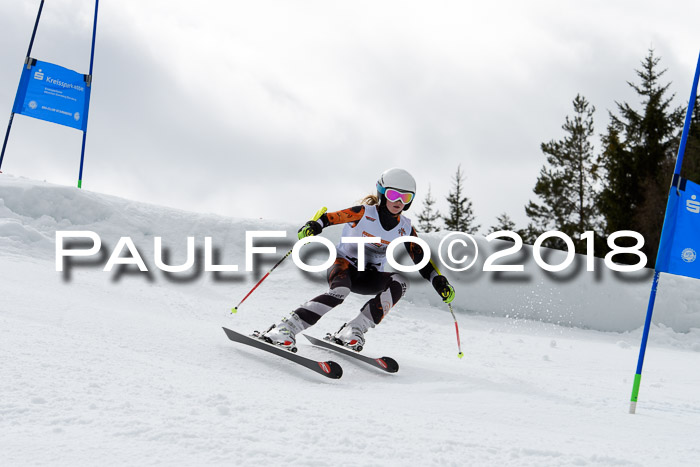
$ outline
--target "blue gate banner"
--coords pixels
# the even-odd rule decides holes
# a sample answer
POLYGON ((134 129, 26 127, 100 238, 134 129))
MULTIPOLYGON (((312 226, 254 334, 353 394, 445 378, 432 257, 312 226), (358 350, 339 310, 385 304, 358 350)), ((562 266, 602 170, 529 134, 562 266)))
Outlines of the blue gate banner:
POLYGON ((669 197, 656 264, 656 271, 695 278, 700 278, 700 220, 700 186, 675 174, 669 197))
POLYGON ((30 58, 23 69, 13 108, 14 113, 19 114, 63 125, 85 131, 87 124, 87 116, 89 105, 90 88, 85 81, 87 76, 60 66, 30 58))

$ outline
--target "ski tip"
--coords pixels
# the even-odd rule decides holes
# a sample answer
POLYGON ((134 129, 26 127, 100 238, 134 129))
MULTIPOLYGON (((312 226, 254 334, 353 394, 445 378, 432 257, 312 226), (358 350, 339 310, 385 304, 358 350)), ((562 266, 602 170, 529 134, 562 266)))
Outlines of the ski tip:
POLYGON ((324 362, 318 362, 324 372, 329 378, 336 379, 340 379, 343 374, 343 370, 341 366, 337 363, 333 361, 328 361, 324 362))
POLYGON ((398 372, 399 368, 398 362, 392 358, 384 356, 376 360, 387 372, 394 373, 398 372))

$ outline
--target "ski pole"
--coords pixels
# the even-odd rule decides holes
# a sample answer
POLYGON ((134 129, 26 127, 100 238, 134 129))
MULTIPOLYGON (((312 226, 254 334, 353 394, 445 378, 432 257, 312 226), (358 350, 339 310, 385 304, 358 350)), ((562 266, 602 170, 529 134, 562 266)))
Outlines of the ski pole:
MULTIPOLYGON (((292 253, 293 249, 290 249, 268 272, 264 275, 246 295, 239 303, 238 305, 232 308, 231 313, 237 313, 238 309, 241 305, 258 287, 288 256, 292 253)), ((317 211, 313 218, 310 220, 316 221, 327 211, 327 207, 323 207, 317 211)))
MULTIPOLYGON (((461 346, 458 323, 452 307, 451 303, 448 303, 449 310, 452 315, 454 321, 456 333, 456 337, 458 346, 458 356, 460 359, 464 357, 461 346)), ((438 274, 442 275, 439 269, 431 259, 430 262, 438 274)))
POLYGON ((458 356, 460 359, 464 357, 464 355, 461 349, 461 346, 459 332, 458 323, 456 319, 456 317, 453 311, 451 303, 449 303, 448 306, 454 320, 455 327, 456 331, 456 335, 458 347, 458 352, 459 350, 458 356))

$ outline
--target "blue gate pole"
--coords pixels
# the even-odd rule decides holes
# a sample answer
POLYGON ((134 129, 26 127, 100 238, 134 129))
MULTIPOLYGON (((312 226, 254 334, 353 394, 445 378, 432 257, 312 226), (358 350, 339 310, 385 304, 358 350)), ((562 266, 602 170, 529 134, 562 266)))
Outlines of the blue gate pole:
POLYGON ((700 54, 699 57, 695 73, 685 121, 675 167, 673 174, 680 175, 685 149, 690 127, 694 107, 696 100, 698 83, 700 76, 700 54))
MULTIPOLYGON (((25 64, 27 64, 31 54, 31 51, 37 30, 38 26, 44 3, 44 0, 41 0, 33 31, 26 56, 25 64)), ((3 144, 2 149, 0 153, 0 169, 4 158, 5 151, 12 125, 14 116, 14 112, 12 110, 10 117, 3 144)))
MULTIPOLYGON (((636 409, 644 359, 652 317, 660 273, 655 269, 654 278, 652 284, 640 349, 636 372, 634 380, 629 412, 630 414, 634 414, 636 409)), ((680 173, 682 165, 684 154, 697 94, 698 83, 700 76, 700 55, 699 55, 695 73, 681 139, 674 171, 674 181, 676 175, 680 177, 680 173)), ((671 190, 673 190, 673 181, 671 185, 671 190)), ((659 256, 657 250, 657 263, 659 256)), ((661 236, 663 240, 663 229, 661 236)), ((669 196, 674 195, 669 192, 669 196)))
POLYGON ((634 381, 629 411, 630 415, 635 413, 641 379, 642 370, 647 342, 651 324, 660 272, 656 271, 655 272, 652 285, 649 300, 645 322, 640 349, 635 377, 634 381))
MULTIPOLYGON (((97 20, 99 0, 95 0, 95 10, 93 28, 90 63, 87 87, 90 88, 92 81, 93 66, 94 60, 95 40, 96 34, 97 20)), ((84 127, 83 132, 81 155, 78 184, 78 188, 82 188, 82 181, 84 160, 88 118, 90 114, 86 113, 85 129, 84 127)), ((89 94, 88 95, 88 107, 89 105, 89 94)), ((91 93, 89 89, 87 93, 91 93)))

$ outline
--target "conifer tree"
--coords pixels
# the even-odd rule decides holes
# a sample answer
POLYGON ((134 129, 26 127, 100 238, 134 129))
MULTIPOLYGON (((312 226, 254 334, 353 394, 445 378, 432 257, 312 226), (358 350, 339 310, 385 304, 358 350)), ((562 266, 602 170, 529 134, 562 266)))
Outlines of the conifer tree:
MULTIPOLYGON (((532 222, 529 222, 527 226, 523 229, 518 229, 516 232, 521 238, 525 244, 532 245, 536 242, 537 237, 541 234, 532 222)), ((565 245, 557 245, 558 247, 562 247, 565 245)), ((550 246, 549 244, 545 246, 550 246)))
POLYGON ((604 219, 605 233, 610 233, 631 228, 630 219, 630 207, 635 204, 634 198, 636 191, 637 179, 633 177, 635 170, 632 157, 628 150, 626 145, 621 139, 621 128, 613 121, 607 126, 607 133, 602 136, 603 150, 600 160, 602 167, 605 171, 605 185, 599 196, 599 206, 604 219))
MULTIPOLYGON (((567 116, 563 126, 566 136, 561 140, 542 143, 541 150, 547 157, 547 163, 542 168, 533 191, 540 198, 541 203, 530 201, 525 209, 528 216, 532 221, 529 229, 538 235, 549 230, 558 230, 568 235, 574 242, 577 251, 585 254, 585 243, 579 240, 580 235, 589 230, 595 230, 599 222, 596 185, 598 178, 598 169, 591 140, 594 133, 593 115, 595 108, 580 94, 573 99, 574 117, 567 116)), ((554 239, 549 242, 552 247, 564 248, 564 242, 554 239)))
MULTIPOLYGON (((499 231, 508 231, 515 232, 515 224, 509 216, 504 212, 496 218, 497 223, 493 226, 492 226, 487 234, 499 231)), ((502 240, 507 241, 514 241, 509 237, 503 237, 502 240)))
POLYGON ((658 82, 666 70, 658 70, 659 58, 655 57, 652 48, 641 63, 643 69, 635 70, 641 84, 628 83, 641 99, 642 112, 635 110, 627 103, 617 103, 618 115, 610 114, 611 120, 607 133, 603 138, 605 149, 601 158, 601 164, 606 170, 604 187, 600 196, 600 205, 605 221, 606 235, 621 230, 633 230, 639 232, 645 239, 644 251, 652 263, 657 251, 669 187, 683 119, 683 108, 670 108, 673 95, 666 97, 671 82, 663 85, 658 82))
POLYGON ((438 210, 433 207, 436 201, 432 196, 430 185, 428 191, 423 203, 423 210, 417 217, 419 222, 419 226, 422 232, 436 232, 440 230, 440 228, 437 221, 442 218, 438 210))
POLYGON ((696 183, 700 184, 700 96, 696 100, 691 118, 691 123, 685 149, 681 175, 686 178, 696 183))
POLYGON ((453 189, 447 197, 449 214, 443 217, 447 230, 458 231, 473 234, 477 232, 480 226, 475 224, 475 217, 473 212, 472 203, 464 194, 464 176, 461 169, 461 165, 459 165, 453 180, 453 189))
POLYGON ((491 227, 488 233, 491 233, 499 231, 515 231, 515 224, 512 220, 508 215, 508 214, 504 212, 496 218, 497 223, 491 227))

